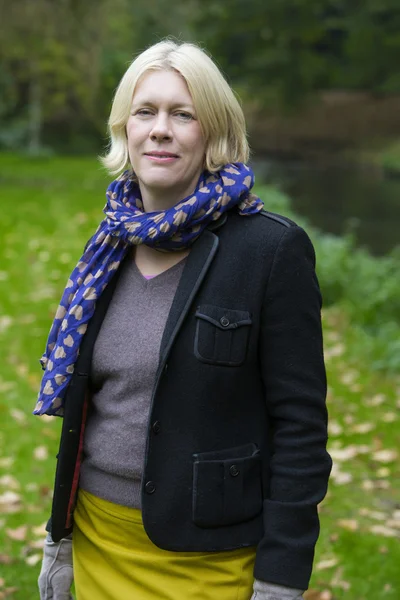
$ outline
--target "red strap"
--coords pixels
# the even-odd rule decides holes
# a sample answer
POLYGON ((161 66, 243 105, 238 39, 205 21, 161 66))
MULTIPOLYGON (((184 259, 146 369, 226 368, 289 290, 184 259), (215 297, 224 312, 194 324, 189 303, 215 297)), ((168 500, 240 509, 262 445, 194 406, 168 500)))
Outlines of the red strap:
POLYGON ((80 434, 79 445, 72 484, 71 489, 67 512, 67 517, 65 526, 68 530, 72 525, 72 517, 75 505, 75 501, 78 489, 80 469, 82 461, 83 447, 84 434, 86 423, 89 401, 89 391, 86 391, 82 414, 82 421, 80 434))

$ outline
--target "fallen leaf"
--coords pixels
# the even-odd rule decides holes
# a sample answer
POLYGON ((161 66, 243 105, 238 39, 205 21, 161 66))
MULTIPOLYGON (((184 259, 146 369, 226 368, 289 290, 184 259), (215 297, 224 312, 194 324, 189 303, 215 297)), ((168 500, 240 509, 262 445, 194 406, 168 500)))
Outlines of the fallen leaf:
POLYGON ((364 423, 360 423, 352 426, 351 431, 355 433, 363 434, 367 433, 371 431, 375 428, 375 424, 371 423, 365 422, 364 423))
POLYGON ((390 485, 390 481, 386 480, 377 480, 375 483, 375 488, 378 489, 389 489, 391 484, 390 485))
POLYGON ((356 393, 361 391, 362 390, 362 386, 359 382, 352 384, 349 387, 349 388, 351 391, 356 393))
POLYGON ((329 435, 334 436, 341 435, 343 431, 343 429, 341 425, 337 422, 331 420, 328 424, 328 429, 329 435))
POLYGON ((46 534, 46 525, 47 523, 46 522, 40 525, 35 527, 31 527, 31 531, 34 536, 45 536, 46 534))
POLYGON ((347 484, 351 482, 353 478, 351 474, 350 473, 342 472, 339 467, 337 463, 334 462, 332 467, 331 476, 331 480, 338 485, 343 485, 347 484))
POLYGON ((5 393, 10 391, 15 388, 15 382, 11 382, 0 380, 0 392, 5 393))
POLYGON ((27 421, 27 417, 25 413, 21 410, 16 408, 14 408, 10 410, 10 414, 13 419, 19 423, 24 423, 27 421))
POLYGON ((36 482, 32 482, 25 485, 25 490, 29 492, 36 491, 37 491, 39 487, 37 483, 36 482))
POLYGON ((345 349, 344 345, 340 343, 337 344, 324 350, 324 356, 326 360, 328 360, 332 358, 340 356, 344 353, 345 349))
POLYGON ((379 462, 386 463, 391 462, 397 459, 398 455, 398 451, 392 450, 386 449, 388 450, 381 450, 373 453, 372 456, 373 459, 379 462))
POLYGON ((371 447, 367 445, 363 444, 364 445, 359 445, 355 446, 355 451, 356 449, 357 454, 369 454, 371 451, 371 447))
POLYGON ((391 473, 389 468, 387 467, 380 467, 376 472, 377 476, 383 478, 389 477, 391 473))
POLYGON ((304 600, 333 600, 333 596, 331 592, 328 590, 324 590, 322 591, 310 589, 303 593, 304 600))
POLYGON ((20 485, 19 483, 13 476, 9 475, 3 475, 0 479, 0 486, 11 489, 16 490, 20 489, 20 485))
POLYGON ((336 558, 331 558, 327 559, 324 559, 315 564, 315 568, 317 571, 331 568, 337 565, 338 563, 338 559, 336 558))
POLYGON ((0 333, 2 333, 8 329, 12 323, 13 321, 11 317, 6 315, 0 317, 0 333))
POLYGON ((35 459, 40 461, 45 460, 48 458, 48 450, 46 446, 39 446, 37 447, 36 447, 33 453, 35 459))
POLYGON ((344 448, 331 448, 329 452, 331 456, 334 461, 338 461, 340 462, 349 460, 353 458, 357 455, 357 449, 351 445, 344 448))
POLYGON ((351 587, 350 583, 342 579, 344 568, 343 566, 340 566, 336 571, 333 576, 330 583, 332 587, 338 587, 346 591, 348 591, 351 587))
POLYGON ((383 521, 387 519, 387 514, 379 511, 374 511, 364 507, 359 509, 359 513, 360 515, 369 517, 376 520, 383 521))
POLYGON ((15 541, 23 541, 26 539, 27 533, 27 528, 26 524, 21 526, 14 529, 6 528, 6 533, 9 538, 15 541))
POLYGON ((48 415, 41 415, 40 417, 41 421, 46 422, 54 422, 57 417, 48 415))
POLYGON ((42 554, 41 554, 35 553, 37 554, 33 554, 25 559, 25 563, 29 565, 30 566, 34 566, 39 562, 40 562, 42 558, 42 554))
POLYGON ((387 397, 383 394, 376 394, 376 395, 366 400, 365 399, 365 404, 369 406, 378 406, 385 402, 386 398, 387 397))
POLYGON ((369 531, 377 535, 381 535, 387 537, 397 537, 400 533, 395 530, 390 528, 383 525, 373 525, 373 526, 369 528, 369 531))
POLYGON ((359 526, 357 521, 353 519, 340 519, 336 522, 339 527, 340 527, 353 532, 357 530, 359 526))
POLYGON ((323 590, 320 595, 319 600, 333 600, 333 595, 331 591, 327 590, 323 590))
POLYGON ((388 412, 383 415, 381 419, 385 422, 388 423, 394 422, 397 418, 397 417, 396 413, 392 412, 388 412))
POLYGON ((374 489, 374 482, 370 480, 367 479, 362 482, 361 487, 366 491, 370 491, 374 489))
POLYGON ((15 492, 9 490, 0 495, 0 513, 7 514, 18 512, 21 508, 20 499, 20 495, 15 492))
POLYGON ((52 497, 53 491, 53 489, 48 486, 44 485, 41 485, 39 489, 39 493, 42 498, 52 497))
POLYGON ((29 549, 36 549, 43 550, 44 542, 43 538, 38 540, 32 541, 31 540, 28 544, 29 549))
POLYGON ((355 380, 359 377, 359 373, 357 371, 353 370, 347 370, 349 371, 343 373, 340 378, 340 381, 345 385, 349 385, 355 382, 355 380))
POLYGON ((0 600, 7 598, 17 592, 19 588, 15 587, 10 587, 8 588, 4 588, 4 590, 0 592, 0 600))

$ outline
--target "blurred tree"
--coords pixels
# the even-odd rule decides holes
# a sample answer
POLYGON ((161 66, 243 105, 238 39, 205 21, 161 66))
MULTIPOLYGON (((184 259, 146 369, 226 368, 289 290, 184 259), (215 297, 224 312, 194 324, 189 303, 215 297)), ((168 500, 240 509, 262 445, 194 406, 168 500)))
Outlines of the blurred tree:
POLYGON ((290 107, 294 109, 310 96, 322 90, 337 89, 366 90, 380 94, 400 91, 398 60, 400 48, 400 0, 229 0, 104 0, 0 0, 0 52, 2 59, 0 66, 0 144, 28 147, 37 152, 44 140, 61 149, 87 150, 92 140, 98 144, 105 131, 105 124, 114 89, 133 56, 147 46, 168 35, 179 39, 196 41, 208 49, 243 98, 257 100, 272 108, 290 107))
POLYGON ((192 25, 196 20, 200 14, 201 4, 200 0, 186 0, 182 2, 167 0, 135 0, 128 9, 130 13, 135 30, 135 38, 137 50, 142 50, 146 47, 159 41, 168 36, 184 41, 188 41, 195 38, 195 32, 192 25))
POLYGON ((101 50, 107 28, 107 21, 112 5, 114 9, 121 0, 87 0, 83 3, 76 0, 17 0, 11 3, 0 0, 0 13, 3 26, 0 33, 0 51, 4 58, 1 69, 1 79, 6 85, 6 93, 1 107, 3 119, 5 115, 18 123, 21 137, 25 136, 27 147, 33 154, 41 149, 43 124, 54 119, 67 119, 76 116, 77 109, 84 112, 90 121, 95 113, 95 100, 101 81, 101 50))
POLYGON ((136 0, 135 4, 127 0, 42 0, 15 0, 11 4, 6 0, 0 0, 0 18, 3 26, 0 32, 0 52, 4 59, 0 68, 0 83, 2 90, 0 102, 1 142, 7 146, 24 146, 34 153, 41 149, 44 131, 51 144, 65 149, 70 144, 84 143, 90 137, 104 135, 106 117, 115 87, 134 54, 167 35, 183 38, 190 37, 189 16, 194 15, 198 0, 193 0, 171 7, 169 0, 136 0))
POLYGON ((233 79, 248 96, 255 93, 270 104, 296 106, 311 93, 332 88, 367 90, 378 92, 400 92, 400 77, 397 65, 400 47, 400 0, 369 0, 350 2, 346 0, 220 0, 202 0, 202 9, 195 24, 207 47, 233 79))

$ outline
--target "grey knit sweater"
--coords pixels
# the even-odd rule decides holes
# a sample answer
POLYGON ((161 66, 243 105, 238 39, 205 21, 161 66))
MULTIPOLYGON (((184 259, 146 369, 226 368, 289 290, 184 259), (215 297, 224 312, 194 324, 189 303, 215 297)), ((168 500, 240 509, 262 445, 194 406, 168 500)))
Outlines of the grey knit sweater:
POLYGON ((141 509, 141 486, 150 402, 158 363, 161 340, 167 318, 186 259, 148 281, 141 273, 132 259, 124 261, 120 278, 96 341, 92 360, 93 410, 88 421, 84 441, 84 457, 81 470, 80 486, 89 492, 111 502, 141 509))

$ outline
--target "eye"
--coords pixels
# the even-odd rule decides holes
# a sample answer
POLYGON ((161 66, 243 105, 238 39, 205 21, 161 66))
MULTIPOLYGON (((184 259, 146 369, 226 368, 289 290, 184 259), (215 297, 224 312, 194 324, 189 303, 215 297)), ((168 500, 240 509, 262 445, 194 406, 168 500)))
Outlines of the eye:
POLYGON ((185 120, 189 121, 194 119, 193 115, 187 112, 183 111, 179 111, 175 113, 176 114, 174 115, 183 120, 185 120))
POLYGON ((139 109, 133 114, 137 115, 144 116, 149 116, 153 114, 151 110, 147 108, 141 108, 143 109, 139 109))

